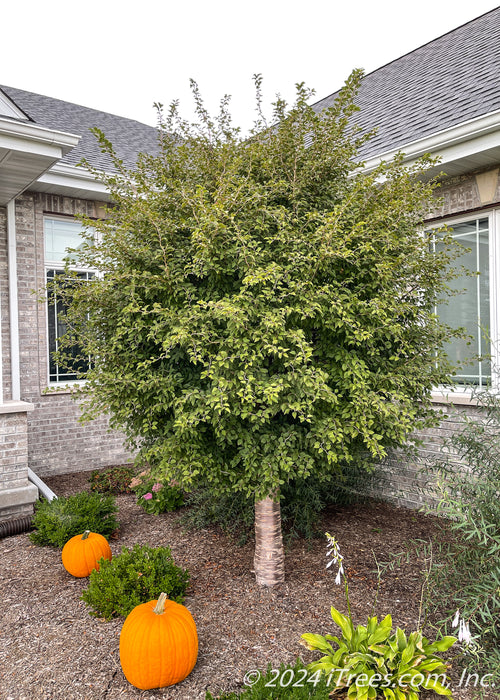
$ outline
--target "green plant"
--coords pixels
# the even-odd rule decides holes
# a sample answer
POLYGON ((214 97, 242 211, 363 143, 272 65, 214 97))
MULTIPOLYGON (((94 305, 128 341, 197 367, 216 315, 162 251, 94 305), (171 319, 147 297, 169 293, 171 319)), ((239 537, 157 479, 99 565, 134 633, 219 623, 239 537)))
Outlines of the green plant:
POLYGON ((92 615, 109 619, 118 616, 126 617, 134 607, 159 597, 163 591, 174 602, 182 603, 189 581, 189 571, 175 566, 169 547, 150 548, 150 546, 137 544, 130 550, 124 546, 120 554, 109 561, 101 559, 99 570, 92 571, 89 578, 89 586, 82 594, 82 598, 93 610, 92 615))
POLYGON ((468 625, 474 643, 465 655, 475 667, 484 666, 500 680, 500 671, 498 665, 491 666, 492 655, 497 651, 500 638, 500 398, 492 392, 472 392, 480 409, 473 415, 462 413, 462 426, 444 442, 442 459, 426 465, 423 471, 429 478, 427 487, 433 489, 438 500, 437 511, 446 517, 440 521, 443 542, 437 551, 431 577, 433 600, 431 611, 439 627, 445 630, 449 629, 449 619, 458 607, 461 620, 468 625))
POLYGON ((91 491, 95 491, 106 494, 114 494, 131 493, 130 483, 136 474, 136 468, 131 465, 121 465, 102 470, 95 470, 91 472, 89 479, 91 491))
POLYGON ((137 497, 137 502, 147 513, 157 514, 174 511, 181 507, 184 503, 184 493, 177 487, 151 476, 150 470, 145 470, 131 481, 131 487, 137 497))
POLYGON ((327 566, 335 563, 339 566, 336 578, 337 585, 344 578, 348 615, 345 616, 332 606, 331 617, 341 631, 340 637, 329 634, 325 636, 307 633, 301 635, 306 647, 311 650, 318 650, 325 654, 322 658, 309 664, 307 668, 313 672, 317 671, 330 678, 330 684, 338 691, 345 690, 350 700, 373 700, 379 695, 391 700, 417 700, 421 690, 431 690, 441 695, 451 695, 447 673, 448 665, 436 654, 446 651, 457 641, 455 637, 447 636, 432 643, 419 631, 414 631, 407 636, 404 630, 398 628, 393 632, 391 615, 387 615, 380 623, 376 616, 369 617, 367 625, 354 626, 350 608, 347 578, 344 573, 343 560, 336 540, 327 533, 330 561, 327 566))
POLYGON ((35 512, 33 521, 34 532, 30 533, 30 539, 36 544, 63 547, 70 538, 87 530, 109 537, 118 528, 119 523, 116 517, 117 508, 113 497, 85 491, 71 496, 56 498, 51 501, 41 500, 35 506, 35 512))
POLYGON ((299 658, 294 665, 281 664, 278 668, 273 669, 269 663, 267 672, 251 671, 246 682, 251 686, 239 692, 231 692, 214 695, 208 690, 205 696, 205 700, 328 700, 332 689, 327 683, 327 679, 317 674, 312 676, 299 658), (258 680, 254 681, 258 676, 258 680))

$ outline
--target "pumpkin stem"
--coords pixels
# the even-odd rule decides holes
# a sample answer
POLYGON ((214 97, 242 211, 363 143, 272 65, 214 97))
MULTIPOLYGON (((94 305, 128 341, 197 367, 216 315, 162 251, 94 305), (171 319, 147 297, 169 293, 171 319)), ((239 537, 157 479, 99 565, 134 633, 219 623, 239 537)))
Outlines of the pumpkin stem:
POLYGON ((87 539, 90 533, 90 530, 85 530, 85 531, 82 535, 81 539, 83 540, 87 539))
POLYGON ((153 611, 155 612, 155 613, 160 615, 164 613, 165 602, 167 599, 167 594, 163 592, 162 592, 159 597, 157 601, 156 605, 153 611))

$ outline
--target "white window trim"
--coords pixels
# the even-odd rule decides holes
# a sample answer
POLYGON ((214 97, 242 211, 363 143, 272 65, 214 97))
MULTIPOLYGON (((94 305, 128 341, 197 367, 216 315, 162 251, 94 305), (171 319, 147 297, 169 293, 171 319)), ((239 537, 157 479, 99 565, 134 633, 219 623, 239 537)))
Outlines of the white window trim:
MULTIPOLYGON (((452 226, 483 218, 488 218, 489 234, 489 256, 490 302, 491 372, 491 391, 496 392, 500 389, 500 321, 499 317, 500 305, 500 208, 489 208, 432 223, 431 228, 437 228, 443 225, 452 226)), ((478 401, 473 395, 473 390, 459 385, 455 387, 437 387, 432 391, 431 398, 434 403, 447 403, 461 405, 477 405, 478 401)))
MULTIPOLYGON (((57 381, 50 379, 50 362, 48 305, 46 301, 45 306, 45 336, 47 345, 46 368, 46 384, 50 393, 70 393, 73 389, 86 383, 86 379, 75 380, 57 381)), ((47 284, 47 272, 50 270, 63 271, 65 267, 64 261, 59 260, 55 261, 47 260, 46 254, 45 220, 69 221, 74 222, 78 220, 73 217, 46 214, 43 218, 43 229, 44 233, 43 237, 44 257, 44 284, 47 284)), ((71 270, 75 272, 86 272, 98 275, 98 271, 87 267, 75 266, 71 265, 71 270)))

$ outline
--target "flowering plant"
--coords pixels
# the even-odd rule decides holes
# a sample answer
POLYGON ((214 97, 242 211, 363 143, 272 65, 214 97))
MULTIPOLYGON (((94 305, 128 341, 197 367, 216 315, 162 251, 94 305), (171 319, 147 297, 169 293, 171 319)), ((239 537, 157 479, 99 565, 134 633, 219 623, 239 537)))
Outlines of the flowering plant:
POLYGON ((342 577, 344 578, 348 612, 346 617, 332 606, 330 615, 341 631, 340 637, 330 635, 302 634, 303 645, 311 650, 318 650, 325 654, 322 658, 309 664, 308 670, 327 676, 334 693, 347 692, 347 700, 374 700, 378 697, 383 697, 387 700, 418 700, 420 690, 431 690, 440 695, 451 695, 447 673, 448 666, 435 654, 448 650, 456 641, 456 637, 448 636, 431 643, 418 630, 408 635, 399 627, 393 633, 391 616, 387 615, 380 623, 375 615, 369 618, 366 626, 354 626, 350 608, 347 579, 338 542, 327 532, 327 555, 330 560, 327 567, 337 564, 336 584, 340 585, 342 577), (330 641, 337 646, 335 650, 330 641))
POLYGON ((137 497, 137 502, 146 512, 158 515, 158 514, 175 510, 182 506, 184 502, 184 497, 182 492, 176 485, 163 482, 159 479, 153 477, 150 470, 145 470, 132 480, 130 485, 137 497))

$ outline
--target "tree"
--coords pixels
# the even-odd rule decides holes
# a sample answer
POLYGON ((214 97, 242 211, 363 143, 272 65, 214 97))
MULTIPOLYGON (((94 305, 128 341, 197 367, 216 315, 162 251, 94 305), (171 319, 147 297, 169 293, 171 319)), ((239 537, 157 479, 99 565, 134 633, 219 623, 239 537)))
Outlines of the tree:
POLYGON ((103 221, 90 222, 100 235, 87 234, 87 242, 76 254, 82 264, 103 272, 88 283, 65 286, 69 326, 78 337, 84 355, 95 358, 82 391, 85 418, 109 411, 112 426, 123 430, 141 459, 188 490, 203 478, 216 494, 239 491, 255 496, 256 581, 270 586, 283 580, 284 563, 279 512, 280 485, 293 478, 340 475, 354 463, 367 466, 384 457, 388 447, 402 445, 413 430, 438 421, 429 399, 432 386, 449 381, 451 369, 440 346, 453 333, 434 316, 435 304, 446 295, 450 253, 448 244, 436 255, 429 254, 429 234, 419 233, 435 186, 420 176, 431 163, 427 157, 406 168, 400 156, 367 174, 358 161, 358 150, 371 136, 354 126, 355 97, 363 74, 353 72, 332 107, 319 115, 307 104, 311 93, 298 84, 296 103, 290 108, 278 98, 270 127, 262 117, 260 77, 256 78, 258 119, 249 139, 232 126, 226 97, 215 120, 206 112, 196 84, 192 84, 200 123, 192 126, 180 117, 175 103, 159 121, 159 155, 143 155, 134 171, 126 170, 103 133, 97 133, 102 149, 113 159, 117 175, 94 174, 108 186, 115 203, 103 221))

